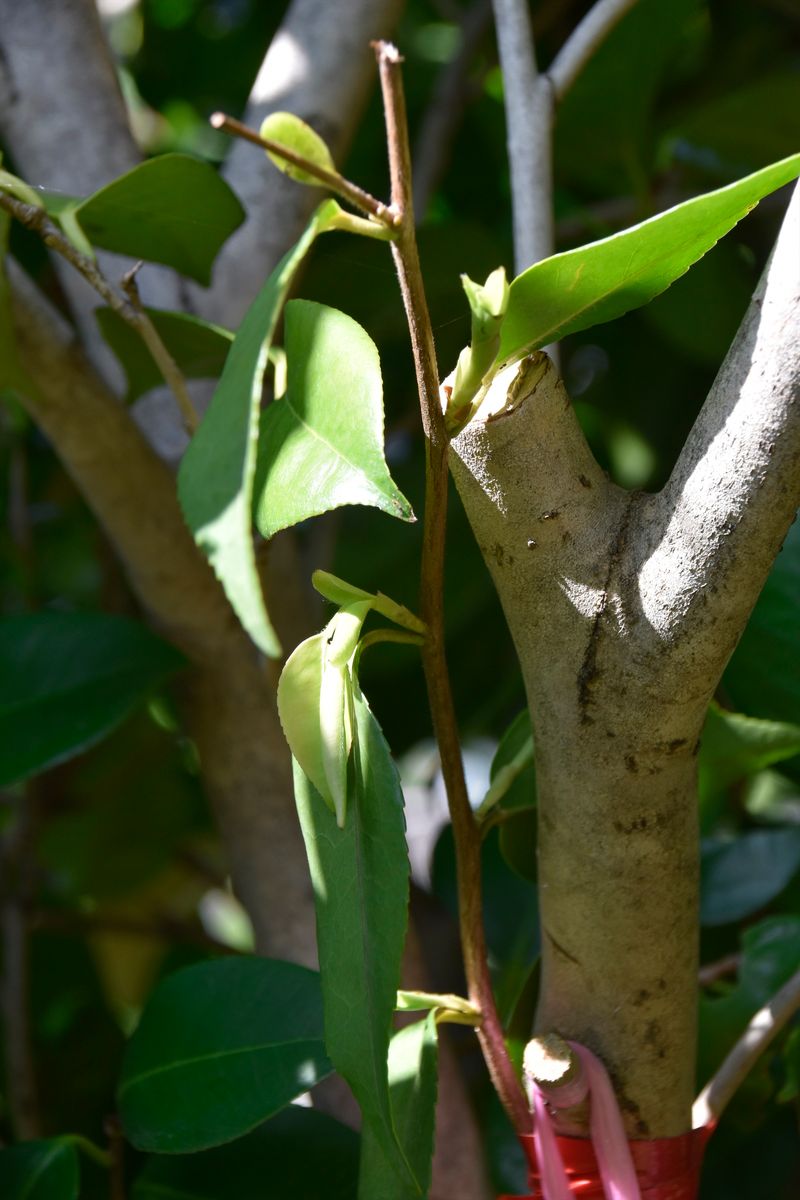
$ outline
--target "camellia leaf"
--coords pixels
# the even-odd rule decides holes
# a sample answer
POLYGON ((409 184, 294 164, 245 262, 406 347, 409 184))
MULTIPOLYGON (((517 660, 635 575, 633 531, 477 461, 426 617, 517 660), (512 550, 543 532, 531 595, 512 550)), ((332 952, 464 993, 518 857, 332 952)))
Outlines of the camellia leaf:
POLYGON ((75 1145, 68 1137, 26 1142, 0 1150, 0 1195, 5 1200, 77 1200, 79 1193, 79 1166, 75 1145))
POLYGON ((782 722, 765 720, 723 710, 717 704, 711 704, 703 730, 698 760, 701 815, 705 818, 713 817, 716 807, 715 802, 732 784, 769 766, 800 753, 800 726, 782 722))
MULTIPOLYGON (((392 1112, 397 1135, 424 1197, 428 1194, 431 1177, 438 1078, 438 1046, 435 1014, 431 1012, 428 1016, 394 1034, 389 1048, 388 1069, 392 1112)), ((368 1123, 362 1131, 362 1150, 359 1177, 359 1200, 413 1200, 421 1194, 408 1180, 398 1176, 386 1158, 368 1123)))
POLYGON ((756 912, 774 899, 800 870, 800 828, 750 831, 731 841, 709 840, 702 846, 701 869, 701 924, 709 926, 731 923, 756 912))
POLYGON ((321 987, 317 973, 291 963, 252 957, 240 957, 200 963, 168 977, 156 990, 126 1051, 118 1097, 125 1134, 137 1148, 162 1153, 184 1153, 215 1146, 245 1134, 327 1075, 331 1069, 323 1043, 321 987))
POLYGON ((0 784, 24 779, 87 748, 106 734, 184 663, 181 655, 139 623, 124 618, 102 614, 43 612, 5 618, 0 623, 0 784))
POLYGON ((210 164, 183 154, 165 154, 142 163, 79 203, 73 214, 89 241, 96 247, 169 266, 205 285, 210 283, 212 265, 222 245, 245 219, 244 209, 230 187, 210 164))
POLYGON ((567 335, 613 319, 645 304, 667 288, 741 220, 763 197, 800 175, 800 153, 725 187, 686 202, 618 234, 541 261, 522 273, 511 284, 508 308, 502 328, 498 364, 502 366, 567 335))
MULTIPOLYGON (((146 308, 147 313, 165 346, 185 378, 216 378, 221 374, 233 340, 233 334, 222 328, 187 314, 146 308)), ((128 385, 126 401, 130 403, 149 390, 164 383, 163 377, 151 354, 135 330, 110 308, 101 308, 94 312, 103 337, 118 357, 125 372, 128 385)))
POLYGON ((270 345, 281 309, 298 268, 316 238, 339 208, 332 200, 320 204, 298 242, 287 252, 251 305, 234 340, 212 402, 181 463, 178 479, 178 495, 188 524, 201 550, 206 554, 244 628, 264 653, 277 658, 281 649, 266 609, 256 564, 252 532, 252 501, 262 386, 270 345))
POLYGON ((536 807, 536 781, 534 759, 532 727, 528 710, 524 709, 512 722, 503 735, 493 759, 490 770, 490 785, 479 811, 482 816, 487 814, 496 806, 503 810, 522 810, 536 807))
POLYGON ((357 734, 349 781, 348 818, 344 828, 339 828, 332 813, 295 759, 295 794, 314 888, 325 1019, 325 1043, 332 1062, 353 1090, 365 1120, 395 1173, 415 1184, 394 1130, 387 1069, 387 1057, 407 922, 409 865, 405 837, 402 794, 396 770, 379 726, 357 686, 354 693, 354 711, 357 734))
POLYGON ((415 519, 410 504, 393 483, 384 459, 382 383, 378 350, 365 331, 350 317, 324 305, 298 300, 286 305, 285 344, 288 363, 287 395, 268 406, 263 418, 256 472, 256 525, 264 536, 345 504, 369 505, 407 521, 415 519))
POLYGON ((290 1106, 248 1135, 229 1144, 197 1154, 151 1157, 133 1185, 130 1200, 234 1200, 308 1200, 353 1200, 357 1185, 359 1138, 353 1130, 312 1109, 290 1106))
MULTIPOLYGON (((308 124, 295 115, 287 112, 276 112, 269 115, 262 124, 260 131, 262 137, 285 146, 315 165, 334 174, 338 174, 336 167, 327 144, 308 124)), ((317 186, 326 186, 309 173, 268 150, 267 156, 281 171, 297 181, 317 186)))

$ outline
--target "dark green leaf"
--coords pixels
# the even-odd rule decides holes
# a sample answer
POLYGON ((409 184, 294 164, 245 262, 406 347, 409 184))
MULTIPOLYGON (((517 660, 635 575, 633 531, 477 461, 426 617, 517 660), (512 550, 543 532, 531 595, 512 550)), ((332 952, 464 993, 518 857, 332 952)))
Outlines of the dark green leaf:
POLYGON ((99 614, 43 612, 0 620, 0 782, 7 783, 22 779, 77 753, 104 736, 183 663, 180 654, 140 624, 123 618, 99 614))
POLYGON ((380 1147, 400 1177, 408 1170, 393 1127, 387 1071, 387 1057, 407 919, 409 865, 405 837, 402 794, 395 766, 377 723, 362 696, 356 690, 355 711, 357 734, 345 827, 338 828, 336 818, 295 762, 295 793, 314 886, 320 963, 325 1013, 325 1042, 334 1066, 348 1082, 380 1147))
MULTIPOLYGON (((187 314, 151 309, 146 310, 162 341, 184 376, 188 378, 216 378, 222 371, 234 337, 229 331, 187 314)), ((144 343, 135 330, 110 308, 100 308, 95 314, 103 336, 119 359, 125 372, 128 386, 126 399, 129 403, 150 389, 164 383, 163 376, 144 343)))
POLYGON ((0 1196, 5 1200, 77 1200, 79 1188, 79 1170, 77 1154, 74 1145, 67 1139, 54 1139, 25 1142, 0 1151, 0 1196))
POLYGON ((715 799, 722 795, 732 784, 773 764, 791 757, 800 751, 800 726, 760 719, 726 711, 713 703, 709 709, 703 731, 699 756, 699 791, 702 815, 713 813, 715 799))
POLYGON ((547 344, 584 329, 611 320, 648 302, 668 287, 750 211, 761 198, 800 175, 800 153, 716 191, 696 197, 623 232, 535 264, 512 282, 508 309, 502 330, 498 363, 511 362, 547 344))
POLYGON ((291 1106, 245 1137, 225 1146, 188 1156, 151 1158, 133 1185, 131 1200, 317 1200, 355 1200, 357 1181, 359 1139, 355 1132, 324 1115, 309 1109, 291 1106))
MULTIPOLYGON (((438 1050, 435 1014, 431 1012, 427 1017, 401 1030, 392 1037, 389 1050, 388 1065, 391 1106, 397 1136, 424 1195, 428 1194, 431 1176, 438 1077, 438 1050)), ((362 1133, 362 1151, 359 1178, 359 1197, 363 1200, 414 1200, 421 1192, 407 1180, 399 1177, 385 1157, 380 1144, 367 1124, 362 1133)))
POLYGON ((800 963, 800 916, 781 915, 768 918, 745 930, 742 939, 742 961, 739 973, 739 984, 752 1000, 754 1012, 759 1006, 767 1003, 797 970, 800 963))
POLYGON ((746 833, 732 841, 707 841, 703 848, 701 864, 701 923, 709 926, 730 923, 756 912, 779 894, 800 868, 800 829, 773 829, 746 833))
POLYGON ((288 365, 287 395, 269 405, 262 419, 255 487, 255 520, 264 536, 345 504, 369 505, 405 520, 413 520, 412 508, 393 483, 384 460, 382 382, 378 350, 363 328, 342 312, 309 301, 293 301, 287 304, 285 342, 288 365))
POLYGON ((211 164, 180 154, 166 154, 142 163, 81 202, 75 211, 75 216, 92 244, 100 248, 169 266, 205 285, 210 283, 212 265, 221 246, 243 221, 246 213, 235 195, 211 164))
POLYGON ((525 708, 512 722, 503 735, 491 764, 490 775, 491 786, 486 799, 497 793, 497 806, 502 810, 520 810, 534 808, 536 804, 536 775, 533 761, 532 730, 529 712, 525 708))
POLYGON ((242 957, 202 963, 170 976, 157 988, 127 1049, 118 1096, 126 1136, 140 1149, 163 1153, 184 1153, 216 1146, 246 1133, 324 1077, 332 1069, 325 1053, 322 1029, 322 1005, 318 974, 305 968, 281 961, 242 957))
POLYGON ((243 626, 263 652, 276 658, 281 650, 265 606, 255 558, 251 516, 261 394, 268 353, 278 318, 296 271, 336 205, 330 200, 319 206, 298 242, 282 259, 250 307, 235 338, 211 404, 181 463, 178 480, 179 497, 188 524, 201 550, 206 554, 243 626))

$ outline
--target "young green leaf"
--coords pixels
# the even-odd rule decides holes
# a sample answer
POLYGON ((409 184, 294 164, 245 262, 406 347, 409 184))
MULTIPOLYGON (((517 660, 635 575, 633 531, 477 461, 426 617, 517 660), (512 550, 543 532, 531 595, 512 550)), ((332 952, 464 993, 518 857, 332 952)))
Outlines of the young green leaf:
POLYGON ((394 1129, 387 1071, 387 1056, 407 921, 409 867, 405 837, 402 794, 397 773, 379 726, 357 686, 354 690, 354 711, 357 734, 348 787, 348 819, 343 829, 337 826, 334 815, 295 760, 295 794, 314 887, 325 1020, 325 1042, 331 1061, 351 1087, 374 1136, 396 1173, 414 1183, 394 1129))
POLYGON ((345 504, 371 505, 406 521, 415 519, 410 504, 393 483, 384 459, 382 381, 377 348, 364 330, 347 315, 323 305, 297 300, 286 305, 285 346, 288 362, 288 393, 266 409, 262 422, 255 481, 255 524, 266 538, 282 529, 345 504))
POLYGON ((77 1200, 79 1192, 79 1166, 75 1146, 68 1137, 25 1142, 0 1150, 0 1195, 5 1200, 77 1200))
MULTIPOLYGON (((319 134, 300 118, 288 112, 276 112, 269 115, 262 124, 260 131, 261 136, 283 146, 317 166, 334 174, 338 174, 336 167, 328 147, 319 134)), ((306 171, 271 151, 266 151, 268 157, 281 171, 297 181, 315 186, 325 186, 320 181, 306 171)))
POLYGON ((389 1048, 388 1069, 392 1114, 397 1135, 419 1185, 419 1190, 408 1180, 398 1176, 383 1151, 369 1124, 365 1124, 362 1134, 362 1150, 359 1177, 359 1200, 414 1200, 421 1195, 427 1196, 430 1185, 434 1139, 438 1060, 437 1028, 435 1014, 431 1014, 394 1034, 389 1048))
POLYGON ((277 694, 278 710, 284 733, 294 756, 321 796, 334 813, 340 828, 344 825, 346 811, 348 763, 354 740, 353 713, 353 661, 363 622, 372 606, 371 599, 352 602, 337 612, 322 632, 301 643, 286 662, 280 679, 277 694))
POLYGON ((139 623, 123 618, 101 614, 43 612, 6 618, 0 621, 0 783, 22 780, 81 751, 105 736, 170 675, 183 666, 183 656, 139 623))
POLYGON ((251 521, 252 502, 262 385, 271 342, 280 312, 298 267, 338 206, 331 200, 319 206, 296 245, 285 255, 251 305, 236 336, 211 404, 181 463, 178 478, 178 495, 188 524, 200 548, 206 554, 244 628, 263 652, 277 658, 281 649, 266 609, 256 564, 251 521))
MULTIPOLYGON (((185 378, 216 378, 221 374, 233 340, 233 333, 188 314, 146 308, 146 312, 165 346, 175 361, 185 378)), ((164 384, 163 376, 149 351, 135 330, 111 308, 98 308, 95 314, 101 333, 120 361, 127 379, 126 402, 130 403, 152 388, 164 384)))
POLYGON ((183 154, 165 154, 142 163, 79 203, 74 211, 75 219, 91 243, 100 248, 167 265, 205 285, 210 284, 212 264, 222 245, 245 219, 244 209, 228 185, 210 164, 183 154))
POLYGON ((319 976, 306 968, 275 960, 241 957, 200 963, 171 975, 157 987, 128 1046, 123 1065, 118 1098, 125 1134, 137 1148, 162 1153, 185 1153, 218 1145, 243 1135, 330 1073, 331 1067, 324 1047, 319 976))
POLYGON ((478 811, 479 816, 483 817, 496 807, 504 811, 531 809, 536 806, 536 793, 533 737, 529 712, 525 708, 514 720, 503 735, 493 759, 490 770, 490 785, 478 811))
POLYGON ((479 1024, 481 1019, 480 1011, 470 1002, 464 998, 450 993, 432 993, 416 991, 399 990, 397 994, 396 1011, 423 1011, 434 1010, 439 1017, 442 1013, 458 1015, 466 1019, 461 1023, 479 1024))
POLYGON ((625 231, 535 264, 512 282, 497 360, 500 367, 567 335, 613 319, 649 302, 679 277, 733 228, 763 197, 800 175, 800 153, 716 191, 696 197, 625 231))
POLYGON ((248 1135, 229 1144, 197 1154, 158 1156, 151 1157, 133 1183, 131 1200, 307 1200, 353 1200, 357 1186, 359 1139, 355 1131, 312 1109, 291 1105, 248 1135))

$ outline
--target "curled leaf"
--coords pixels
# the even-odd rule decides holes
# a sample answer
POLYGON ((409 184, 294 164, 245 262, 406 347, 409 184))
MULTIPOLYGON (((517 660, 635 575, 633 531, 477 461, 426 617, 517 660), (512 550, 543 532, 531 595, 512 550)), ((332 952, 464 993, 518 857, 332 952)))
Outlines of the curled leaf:
MULTIPOLYGON (((314 165, 333 174, 338 174, 329 149, 325 142, 309 125, 293 114, 285 112, 277 112, 269 115, 262 124, 260 131, 262 138, 278 143, 314 165)), ((318 179, 293 163, 273 152, 267 151, 268 157, 281 171, 297 181, 315 186, 324 186, 318 179)))

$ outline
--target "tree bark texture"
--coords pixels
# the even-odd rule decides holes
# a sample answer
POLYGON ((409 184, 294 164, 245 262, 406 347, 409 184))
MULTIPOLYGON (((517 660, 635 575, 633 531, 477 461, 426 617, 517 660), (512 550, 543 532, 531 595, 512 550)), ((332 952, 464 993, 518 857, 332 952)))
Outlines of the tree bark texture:
POLYGON ((609 1068, 631 1137, 672 1136, 689 1128, 694 1081, 698 907, 698 836, 696 810, 696 756, 707 706, 800 501, 800 282, 798 278, 798 193, 785 222, 779 243, 725 363, 665 489, 656 496, 625 492, 610 482, 592 458, 557 372, 539 355, 502 373, 483 409, 451 445, 451 466, 469 518, 499 593, 521 663, 534 728, 538 795, 538 851, 543 975, 536 1029, 581 1040, 602 1057, 609 1068))

